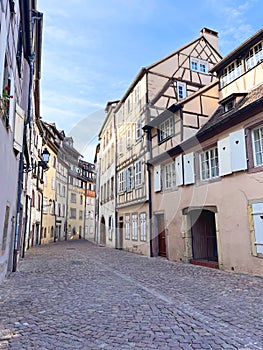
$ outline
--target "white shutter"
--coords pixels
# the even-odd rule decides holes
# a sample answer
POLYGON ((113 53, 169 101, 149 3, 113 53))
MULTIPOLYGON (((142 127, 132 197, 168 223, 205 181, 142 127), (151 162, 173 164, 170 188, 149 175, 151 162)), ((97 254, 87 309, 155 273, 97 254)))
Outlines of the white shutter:
POLYGON ((176 182, 176 186, 180 186, 183 185, 183 159, 182 155, 178 155, 180 156, 176 157, 175 162, 176 182))
POLYGON ((256 204, 252 204, 252 212, 254 224, 255 236, 255 240, 256 252, 262 254, 263 254, 263 203, 254 203, 256 204))
POLYGON ((184 177, 184 184, 186 185, 195 183, 195 179, 194 162, 194 154, 193 152, 183 156, 184 177))
POLYGON ((242 129, 237 131, 230 134, 230 138, 231 156, 231 161, 232 171, 238 171, 247 169, 247 158, 246 151, 245 138, 245 134, 244 129, 242 129))
POLYGON ((25 113, 21 107, 20 108, 18 104, 16 104, 15 124, 14 127, 14 149, 15 149, 19 152, 23 151, 22 150, 23 139, 24 123, 24 117, 25 113))
POLYGON ((2 96, 3 88, 4 72, 5 60, 5 56, 7 40, 7 30, 6 25, 5 14, 6 13, 2 12, 1 19, 1 23, 0 42, 0 96, 2 96))
POLYGON ((154 167, 154 191, 156 192, 161 191, 161 165, 158 165, 154 167))
POLYGON ((232 173, 231 162, 231 158, 230 141, 229 137, 227 137, 223 139, 218 141, 218 148, 219 168, 219 176, 223 176, 232 173))

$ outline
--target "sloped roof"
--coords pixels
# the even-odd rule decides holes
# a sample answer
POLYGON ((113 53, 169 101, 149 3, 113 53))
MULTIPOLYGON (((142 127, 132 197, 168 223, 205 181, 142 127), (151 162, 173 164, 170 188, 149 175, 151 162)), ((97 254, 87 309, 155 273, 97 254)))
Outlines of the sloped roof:
MULTIPOLYGON (((193 44, 202 38, 211 46, 211 45, 203 33, 202 32, 199 36, 192 40, 187 43, 169 54, 167 56, 163 57, 157 61, 145 67, 142 67, 141 69, 126 91, 123 97, 121 98, 119 106, 116 108, 116 112, 118 110, 121 103, 124 102, 132 90, 136 85, 140 79, 144 76, 144 74, 166 60, 172 57, 189 46, 193 44)), ((220 53, 215 49, 217 48, 213 48, 216 53, 217 53, 219 57, 222 57, 220 53)))
POLYGON ((263 83, 252 90, 248 93, 237 103, 235 107, 227 112, 224 112, 224 108, 221 104, 215 112, 210 118, 202 127, 197 133, 196 136, 197 136, 212 128, 216 127, 216 125, 221 124, 226 120, 230 119, 231 117, 232 116, 236 114, 240 111, 247 106, 260 99, 263 98, 263 83))
POLYGON ((149 160, 149 163, 153 165, 164 161, 184 152, 185 151, 214 136, 221 133, 222 131, 239 123, 245 120, 258 113, 263 111, 263 83, 262 83, 246 94, 239 102, 235 107, 227 112, 224 112, 224 107, 220 106, 210 118, 203 126, 194 136, 190 138, 178 145, 149 160))

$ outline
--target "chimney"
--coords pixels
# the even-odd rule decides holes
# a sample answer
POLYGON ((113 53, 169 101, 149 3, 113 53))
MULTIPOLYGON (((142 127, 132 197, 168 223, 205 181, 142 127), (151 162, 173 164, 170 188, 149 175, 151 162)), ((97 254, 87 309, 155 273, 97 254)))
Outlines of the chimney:
POLYGON ((218 32, 214 31, 205 27, 203 28, 202 28, 200 32, 200 36, 204 36, 211 45, 218 51, 218 32))

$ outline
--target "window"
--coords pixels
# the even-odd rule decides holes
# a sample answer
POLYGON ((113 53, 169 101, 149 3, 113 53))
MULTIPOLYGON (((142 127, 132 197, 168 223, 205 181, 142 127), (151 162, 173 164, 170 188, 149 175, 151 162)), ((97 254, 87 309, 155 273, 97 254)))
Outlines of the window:
POLYGON ((50 202, 50 215, 55 215, 55 202, 52 200, 48 201, 50 202))
POLYGON ((52 177, 52 189, 55 190, 55 177, 52 177))
POLYGON ((43 213, 46 214, 47 214, 48 201, 46 197, 44 197, 43 200, 43 213))
POLYGON ((56 157, 57 156, 53 155, 52 165, 55 169, 56 167, 56 157))
POLYGON ((142 120, 140 116, 135 125, 135 128, 136 140, 140 139, 142 136, 142 120))
POLYGON ((133 168, 132 166, 130 167, 126 170, 126 187, 127 191, 131 190, 134 186, 134 179, 133 168))
POLYGON ((132 129, 130 126, 127 130, 126 135, 126 147, 129 148, 132 146, 132 129))
POLYGON ((161 142, 172 136, 174 133, 174 128, 173 117, 171 117, 169 118, 159 125, 158 135, 159 137, 159 142, 161 142))
POLYGON ((138 240, 138 216, 137 214, 133 214, 132 217, 132 240, 138 240))
POLYGON ((127 215, 125 217, 125 239, 128 240, 130 239, 130 217, 131 216, 127 215))
POLYGON ((164 189, 170 189, 174 187, 175 187, 175 163, 173 162, 168 164, 167 164, 163 166, 163 183, 164 189))
POLYGON ((217 177, 219 176, 218 157, 218 150, 217 148, 213 148, 211 149, 206 151, 200 154, 200 160, 201 178, 202 180, 206 180, 217 177))
POLYGON ((249 50, 249 52, 245 60, 246 68, 248 70, 252 68, 263 60, 263 55, 262 42, 260 42, 249 50))
POLYGON ((41 209, 41 197, 38 193, 38 201, 37 210, 40 211, 41 209))
POLYGON ((190 59, 190 68, 191 70, 203 73, 208 74, 208 62, 203 60, 192 57, 190 59))
POLYGON ((260 203, 253 203, 252 206, 253 227, 254 229, 254 247, 253 252, 255 249, 255 255, 261 254, 259 255, 263 257, 263 203, 258 202, 260 203))
POLYGON ((83 202, 83 197, 84 196, 80 195, 80 203, 82 206, 83 202))
POLYGON ((109 217, 108 230, 108 236, 109 240, 112 240, 112 234, 113 226, 112 228, 113 224, 112 226, 113 223, 112 216, 109 217))
POLYGON ((32 207, 35 207, 35 193, 33 189, 32 191, 32 203, 31 201, 32 207))
POLYGON ((233 99, 231 100, 230 100, 223 105, 224 107, 224 112, 228 112, 229 110, 233 109, 235 104, 234 105, 235 100, 233 99))
POLYGON ((114 197, 114 177, 111 177, 111 181, 110 192, 111 199, 115 198, 114 197))
POLYGON ((140 186, 142 183, 142 161, 139 161, 135 163, 135 186, 140 186))
POLYGON ((74 208, 70 208, 70 218, 75 219, 76 219, 76 209, 74 208))
POLYGON ((83 218, 83 211, 81 209, 79 212, 79 219, 82 220, 83 218))
POLYGON ((135 105, 140 107, 140 86, 138 86, 134 89, 134 93, 135 105))
POLYGON ((263 165, 263 126, 253 130, 252 133, 253 151, 254 166, 259 166, 263 165))
POLYGON ((224 69, 222 74, 220 77, 220 88, 222 88, 235 79, 239 77, 242 73, 243 72, 242 67, 242 61, 238 61, 236 60, 230 64, 224 69))
POLYGON ((119 173, 119 192, 121 192, 125 191, 125 171, 123 171, 119 173))
POLYGON ((182 82, 177 82, 177 93, 178 99, 182 99, 186 97, 186 84, 182 82))
POLYGON ((129 114, 132 110, 132 106, 133 108, 132 103, 132 95, 128 98, 127 103, 127 111, 129 114))
POLYGON ((76 203, 76 194, 75 193, 71 193, 71 195, 70 199, 71 203, 76 203))
POLYGON ((119 156, 123 155, 124 141, 124 140, 123 136, 121 136, 118 141, 118 150, 119 156))
POLYGON ((141 213, 140 216, 140 240, 142 241, 146 241, 146 213, 141 213))

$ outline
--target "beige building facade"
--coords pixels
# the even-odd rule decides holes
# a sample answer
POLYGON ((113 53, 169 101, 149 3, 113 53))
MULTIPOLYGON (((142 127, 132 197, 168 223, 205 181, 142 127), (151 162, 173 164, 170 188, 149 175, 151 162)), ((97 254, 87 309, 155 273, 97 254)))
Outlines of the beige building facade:
MULTIPOLYGON (((162 131, 157 119, 155 124, 149 124, 149 131, 153 140, 153 157, 150 161, 153 187, 152 198, 152 255, 166 255, 170 260, 182 261, 232 271, 261 275, 263 274, 263 228, 262 223, 263 193, 259 184, 263 181, 262 169, 263 163, 262 134, 263 114, 262 104, 263 94, 263 73, 262 68, 263 52, 262 47, 263 33, 262 29, 237 48, 215 66, 211 71, 217 73, 219 79, 217 84, 205 87, 212 93, 217 86, 218 106, 208 117, 207 121, 195 129, 195 135, 187 138, 183 137, 181 143, 176 140, 176 135, 171 135, 172 141, 166 139, 164 147, 166 151, 161 152, 155 135, 162 131)), ((175 106, 171 114, 175 124, 178 117, 176 109, 180 108, 183 116, 189 109, 190 100, 186 99, 181 106, 175 106)), ((207 91, 201 89, 198 94, 201 102, 203 94, 207 95, 207 91)), ((215 105, 206 101, 206 107, 214 109, 215 105)), ((159 121, 163 123, 162 117, 167 120, 167 114, 159 117, 159 121)), ((193 110, 200 111, 200 106, 198 102, 193 110)))

